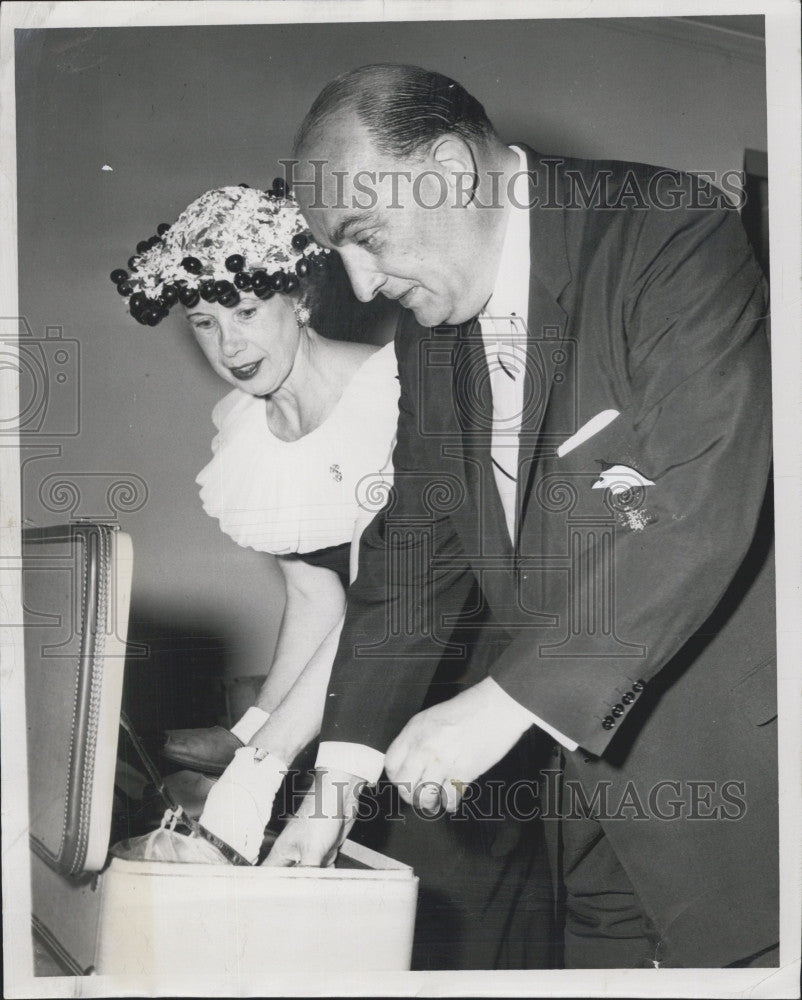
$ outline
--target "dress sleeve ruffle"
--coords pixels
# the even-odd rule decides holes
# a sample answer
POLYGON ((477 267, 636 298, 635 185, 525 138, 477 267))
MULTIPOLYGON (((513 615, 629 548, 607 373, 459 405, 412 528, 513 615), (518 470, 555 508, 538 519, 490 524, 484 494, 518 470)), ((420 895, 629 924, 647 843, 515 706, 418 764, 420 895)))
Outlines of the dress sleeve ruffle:
POLYGON ((242 546, 277 554, 302 553, 350 542, 356 518, 381 508, 392 476, 391 457, 397 419, 398 380, 392 343, 371 355, 358 369, 332 413, 316 430, 294 442, 283 442, 272 435, 267 425, 264 400, 235 388, 215 406, 212 416, 217 432, 212 443, 213 458, 197 477, 202 505, 208 514, 218 520, 222 530, 242 546))

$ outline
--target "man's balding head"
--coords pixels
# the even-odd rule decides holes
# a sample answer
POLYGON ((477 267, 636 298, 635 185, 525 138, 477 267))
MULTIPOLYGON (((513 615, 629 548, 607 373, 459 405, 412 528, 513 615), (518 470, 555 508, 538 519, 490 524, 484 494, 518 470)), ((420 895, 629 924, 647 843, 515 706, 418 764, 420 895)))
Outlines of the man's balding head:
POLYGON ((325 125, 344 115, 355 115, 365 127, 380 151, 402 159, 410 157, 443 134, 454 134, 469 143, 484 144, 496 134, 481 103, 455 81, 436 72, 410 65, 376 64, 361 67, 342 74, 326 85, 312 105, 297 133, 294 146, 296 156, 306 149, 325 125))
POLYGON ((435 72, 409 66, 379 65, 362 67, 338 77, 324 88, 302 123, 296 139, 292 186, 317 242, 336 250, 343 260, 356 295, 365 302, 380 293, 411 310, 423 326, 462 322, 478 312, 491 293, 504 232, 504 214, 490 189, 516 157, 496 136, 481 104, 456 82, 435 72), (480 206, 480 194, 488 195, 480 206))

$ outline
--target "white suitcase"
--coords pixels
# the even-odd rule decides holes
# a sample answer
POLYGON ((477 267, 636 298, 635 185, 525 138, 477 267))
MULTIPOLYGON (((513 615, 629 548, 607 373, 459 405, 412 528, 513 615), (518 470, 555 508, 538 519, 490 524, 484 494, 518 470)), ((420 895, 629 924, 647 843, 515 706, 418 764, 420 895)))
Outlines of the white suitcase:
POLYGON ((59 964, 37 974, 110 974, 133 990, 137 983, 176 982, 184 972, 201 977, 233 977, 296 972, 308 967, 311 955, 316 969, 333 972, 406 971, 410 964, 418 881, 410 868, 347 840, 333 869, 249 868, 128 861, 114 858, 107 864, 132 566, 131 539, 111 525, 76 525, 23 531, 23 590, 26 619, 26 708, 29 736, 29 796, 32 878, 32 919, 35 938, 59 964))

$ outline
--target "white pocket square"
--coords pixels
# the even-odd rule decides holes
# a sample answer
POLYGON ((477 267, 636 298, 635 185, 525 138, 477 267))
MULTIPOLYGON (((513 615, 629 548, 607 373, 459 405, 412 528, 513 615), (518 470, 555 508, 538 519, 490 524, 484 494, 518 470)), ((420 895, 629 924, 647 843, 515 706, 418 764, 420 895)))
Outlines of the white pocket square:
POLYGON ((562 443, 557 450, 557 455, 561 458, 601 431, 620 415, 618 410, 609 409, 600 412, 583 425, 580 429, 562 443))
POLYGON ((597 481, 592 484, 592 489, 604 489, 609 488, 614 495, 618 495, 632 489, 637 486, 654 486, 654 482, 649 480, 633 469, 622 465, 615 465, 603 471, 597 481))

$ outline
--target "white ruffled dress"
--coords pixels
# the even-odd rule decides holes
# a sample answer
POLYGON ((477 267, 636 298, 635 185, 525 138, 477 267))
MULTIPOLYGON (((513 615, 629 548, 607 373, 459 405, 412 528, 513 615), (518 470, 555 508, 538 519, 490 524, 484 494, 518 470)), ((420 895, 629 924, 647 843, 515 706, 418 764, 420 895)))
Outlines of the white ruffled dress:
POLYGON ((212 442, 213 458, 197 476, 203 507, 239 545, 278 555, 307 553, 351 542, 357 518, 369 517, 383 506, 392 478, 391 458, 397 424, 399 387, 394 349, 392 342, 369 356, 355 373, 331 413, 321 425, 296 441, 286 442, 274 436, 267 425, 265 400, 235 388, 216 405, 211 416, 218 431, 212 442))

